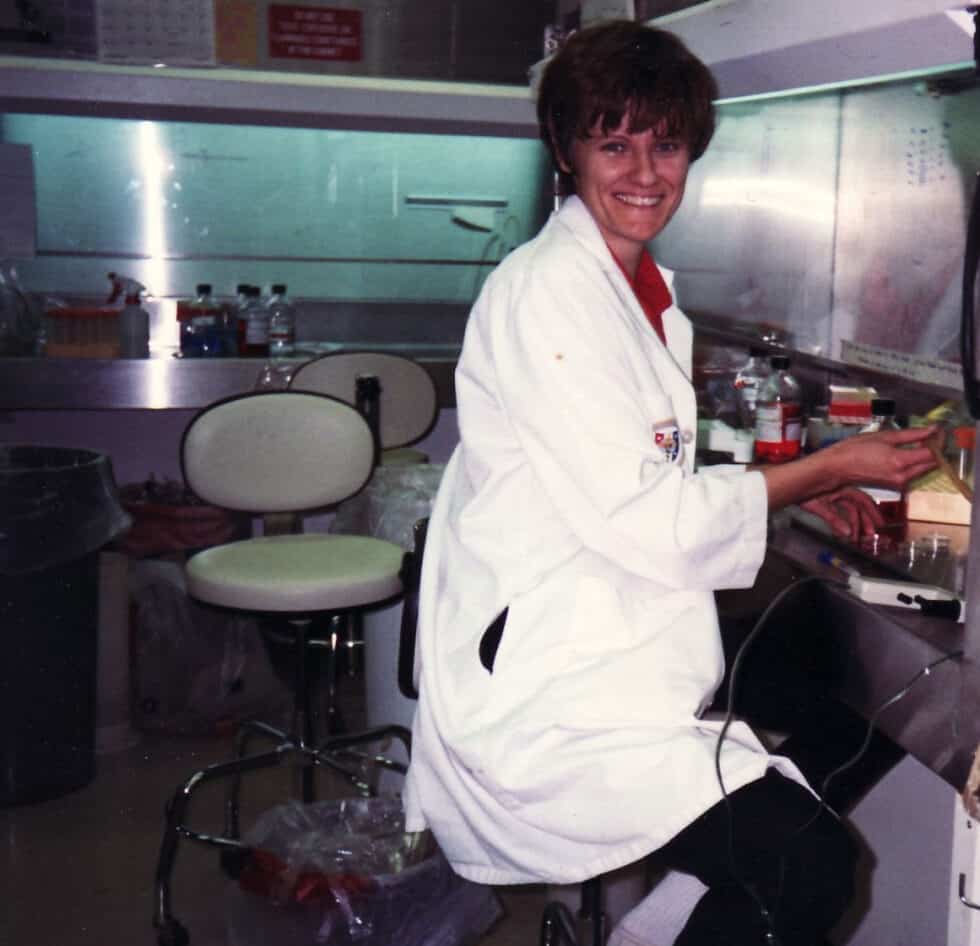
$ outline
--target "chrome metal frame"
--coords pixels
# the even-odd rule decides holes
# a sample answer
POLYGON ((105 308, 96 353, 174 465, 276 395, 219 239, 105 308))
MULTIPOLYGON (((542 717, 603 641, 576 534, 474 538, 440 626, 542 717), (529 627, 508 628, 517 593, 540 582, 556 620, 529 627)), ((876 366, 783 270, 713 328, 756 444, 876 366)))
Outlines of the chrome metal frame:
POLYGON ((287 731, 253 719, 242 724, 236 736, 234 759, 210 765, 190 776, 175 790, 166 807, 166 824, 155 875, 155 903, 153 924, 157 931, 159 946, 186 946, 190 940, 189 932, 172 913, 170 882, 181 838, 219 848, 222 869, 236 877, 250 850, 241 840, 240 821, 241 778, 245 773, 270 768, 289 760, 300 766, 300 797, 305 804, 316 800, 315 767, 322 766, 342 774, 364 797, 373 794, 373 787, 363 770, 383 768, 405 773, 408 767, 384 755, 365 752, 361 747, 391 739, 401 740, 410 757, 411 733, 405 726, 387 725, 347 734, 338 731, 342 726, 336 707, 334 687, 340 634, 338 620, 343 614, 328 613, 330 633, 326 641, 310 637, 314 617, 307 615, 293 617, 289 622, 293 632, 291 640, 295 661, 293 689, 294 697, 291 725, 287 731), (191 829, 186 822, 193 794, 205 783, 227 778, 224 834, 216 835, 191 829), (327 649, 327 739, 317 742, 310 669, 311 646, 327 649), (257 738, 271 741, 273 749, 249 756, 250 743, 257 738))
POLYGON ((581 904, 578 913, 574 916, 565 904, 559 901, 549 902, 543 910, 539 946, 603 946, 606 940, 606 917, 601 908, 602 876, 598 875, 583 882, 581 886, 581 904))

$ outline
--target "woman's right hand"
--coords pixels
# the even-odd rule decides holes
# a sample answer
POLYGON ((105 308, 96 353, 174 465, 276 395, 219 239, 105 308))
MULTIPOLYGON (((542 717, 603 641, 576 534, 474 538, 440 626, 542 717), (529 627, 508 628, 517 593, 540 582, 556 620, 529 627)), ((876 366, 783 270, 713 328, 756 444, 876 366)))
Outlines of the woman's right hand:
POLYGON ((927 441, 937 433, 935 426, 862 434, 839 442, 793 462, 759 467, 765 478, 770 509, 778 509, 791 504, 797 504, 848 486, 874 485, 901 490, 911 481, 935 468, 937 461, 927 441))
POLYGON ((937 461, 929 442, 936 434, 936 427, 926 427, 861 434, 836 443, 814 455, 826 461, 840 479, 840 485, 876 485, 901 490, 911 481, 935 468, 937 461))

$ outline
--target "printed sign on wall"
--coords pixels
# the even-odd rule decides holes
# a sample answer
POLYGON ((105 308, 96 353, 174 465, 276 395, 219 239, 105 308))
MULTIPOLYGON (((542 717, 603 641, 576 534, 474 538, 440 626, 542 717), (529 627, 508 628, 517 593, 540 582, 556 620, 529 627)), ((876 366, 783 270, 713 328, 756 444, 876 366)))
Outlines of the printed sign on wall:
POLYGON ((360 61, 362 57, 362 38, 361 11, 355 10, 285 4, 269 4, 268 11, 269 56, 274 58, 307 59, 326 61, 360 61))

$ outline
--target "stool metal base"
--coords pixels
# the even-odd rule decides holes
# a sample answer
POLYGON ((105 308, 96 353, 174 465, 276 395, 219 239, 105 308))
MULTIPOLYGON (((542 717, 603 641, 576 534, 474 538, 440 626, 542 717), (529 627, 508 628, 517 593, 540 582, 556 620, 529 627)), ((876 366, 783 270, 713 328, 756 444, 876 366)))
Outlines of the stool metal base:
POLYGON ((577 914, 573 915, 566 905, 559 901, 552 901, 545 906, 542 917, 539 942, 541 946, 603 946, 606 937, 605 916, 601 907, 601 877, 593 877, 583 882, 581 888, 581 905, 577 914))
MULTIPOLYGON (((319 744, 316 739, 309 673, 310 645, 319 643, 310 639, 311 620, 306 616, 290 619, 296 664, 292 721, 288 731, 254 720, 243 723, 236 734, 234 759, 209 765, 186 779, 173 794, 165 807, 165 828, 156 870, 153 926, 158 930, 158 946, 188 946, 189 932, 172 914, 170 882, 181 838, 212 846, 220 850, 222 866, 234 877, 250 852, 240 839, 240 795, 243 774, 270 768, 287 761, 296 764, 300 782, 296 795, 306 804, 315 801, 315 769, 322 766, 343 776, 360 795, 369 796, 375 793, 368 773, 383 768, 405 773, 407 766, 378 752, 366 751, 369 745, 397 738, 403 743, 407 757, 411 757, 411 733, 404 725, 379 726, 353 733, 331 732, 336 722, 327 711, 328 737, 319 744), (219 835, 193 830, 186 822, 192 795, 204 784, 227 778, 224 833, 219 835), (273 744, 270 750, 249 755, 250 746, 256 738, 273 744)), ((327 669, 328 703, 333 707, 338 628, 333 621, 327 645, 328 660, 327 669)))

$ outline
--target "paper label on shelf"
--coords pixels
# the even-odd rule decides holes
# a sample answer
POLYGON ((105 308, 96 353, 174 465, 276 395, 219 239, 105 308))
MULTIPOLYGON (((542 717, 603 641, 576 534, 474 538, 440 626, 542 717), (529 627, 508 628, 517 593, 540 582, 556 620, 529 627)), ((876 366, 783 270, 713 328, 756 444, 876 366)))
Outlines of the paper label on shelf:
POLYGON ((215 63, 214 14, 212 0, 97 0, 96 15, 99 59, 115 62, 211 65, 215 63))
POLYGON ((362 19, 360 10, 286 4, 270 4, 268 10, 268 53, 271 58, 359 62, 362 57, 362 19))
POLYGON ((844 363, 907 378, 911 380, 962 390, 962 380, 960 368, 958 364, 937 358, 900 352, 846 340, 841 340, 841 358, 844 363))

